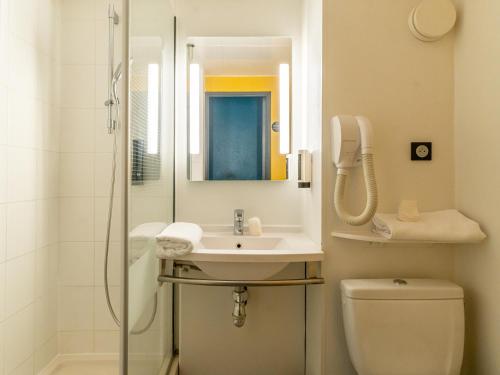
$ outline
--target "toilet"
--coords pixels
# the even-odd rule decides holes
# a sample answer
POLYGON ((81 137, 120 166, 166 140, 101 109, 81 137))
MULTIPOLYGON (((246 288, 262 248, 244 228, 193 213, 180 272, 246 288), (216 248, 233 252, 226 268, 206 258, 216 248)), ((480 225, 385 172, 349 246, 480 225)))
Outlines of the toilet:
POLYGON ((462 363, 464 339, 464 315, 463 288, 448 281, 431 279, 352 279, 341 281, 344 326, 350 358, 358 375, 459 375, 462 363))

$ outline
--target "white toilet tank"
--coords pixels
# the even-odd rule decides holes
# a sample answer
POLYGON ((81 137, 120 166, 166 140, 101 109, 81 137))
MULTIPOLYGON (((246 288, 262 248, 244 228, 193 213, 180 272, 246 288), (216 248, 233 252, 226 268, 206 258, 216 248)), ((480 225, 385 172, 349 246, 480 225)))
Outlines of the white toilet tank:
POLYGON ((459 375, 463 356, 464 334, 464 319, 463 288, 448 281, 428 279, 382 279, 360 280, 343 280, 341 284, 345 332, 351 361, 359 375, 459 375))

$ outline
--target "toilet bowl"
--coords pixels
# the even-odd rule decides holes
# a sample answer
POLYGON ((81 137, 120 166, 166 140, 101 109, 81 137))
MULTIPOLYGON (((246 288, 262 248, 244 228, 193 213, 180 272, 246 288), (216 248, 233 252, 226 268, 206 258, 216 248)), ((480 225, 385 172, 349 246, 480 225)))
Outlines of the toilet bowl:
POLYGON ((463 356, 464 334, 464 317, 463 288, 446 280, 422 279, 359 279, 341 281, 344 325, 349 354, 358 375, 459 375, 463 356))

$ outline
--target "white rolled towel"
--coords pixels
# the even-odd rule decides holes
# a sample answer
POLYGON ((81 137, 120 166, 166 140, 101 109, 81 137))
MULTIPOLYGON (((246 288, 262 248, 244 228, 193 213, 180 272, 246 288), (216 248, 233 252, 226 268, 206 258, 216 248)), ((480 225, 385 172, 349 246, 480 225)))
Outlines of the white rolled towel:
POLYGON ((134 262, 143 255, 146 251, 154 246, 156 241, 156 236, 164 230, 167 226, 167 224, 163 222, 147 222, 139 225, 132 229, 129 234, 129 259, 130 263, 134 262))
POLYGON ((167 224, 163 222, 146 222, 148 223, 143 223, 137 226, 130 231, 129 237, 130 241, 147 241, 154 238, 166 228, 167 224))
POLYGON ((177 222, 171 224, 158 235, 156 237, 157 244, 156 251, 158 257, 164 259, 170 259, 189 254, 200 241, 203 234, 203 229, 198 225, 193 223, 177 222))
POLYGON ((413 222, 404 222, 399 220, 397 214, 376 214, 372 220, 375 226, 374 231, 386 238, 396 240, 406 240, 423 241, 455 243, 476 242, 483 240, 486 236, 482 231, 478 223, 468 218, 455 209, 449 209, 440 211, 420 213, 419 221, 413 222))

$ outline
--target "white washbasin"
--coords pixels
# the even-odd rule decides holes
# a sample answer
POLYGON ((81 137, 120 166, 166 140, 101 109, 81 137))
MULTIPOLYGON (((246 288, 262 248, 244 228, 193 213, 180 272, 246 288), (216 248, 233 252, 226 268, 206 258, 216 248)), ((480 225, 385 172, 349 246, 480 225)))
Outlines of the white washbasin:
POLYGON ((177 259, 191 261, 210 277, 227 280, 261 280, 270 278, 282 270, 291 262, 299 262, 322 261, 323 255, 320 246, 301 233, 267 233, 259 237, 247 236, 237 236, 230 233, 205 233, 199 246, 190 254, 177 259))

